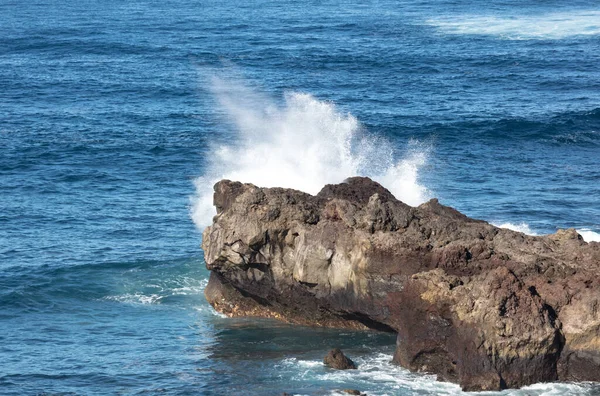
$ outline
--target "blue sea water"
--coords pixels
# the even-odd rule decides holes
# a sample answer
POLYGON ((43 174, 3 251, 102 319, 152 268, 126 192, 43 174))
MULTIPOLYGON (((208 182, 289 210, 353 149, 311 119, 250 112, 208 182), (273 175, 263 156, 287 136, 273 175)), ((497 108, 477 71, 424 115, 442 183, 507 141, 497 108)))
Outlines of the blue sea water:
MULTIPOLYGON (((222 176, 263 185, 284 185, 312 192, 326 182, 338 182, 357 173, 375 177, 402 199, 415 205, 433 196, 471 216, 530 233, 546 233, 573 226, 589 241, 600 238, 600 7, 594 1, 388 1, 226 1, 142 0, 118 1, 0 0, 0 395, 126 395, 332 394, 336 389, 356 388, 374 395, 432 395, 461 393, 457 385, 435 382, 433 377, 410 373, 389 363, 395 340, 388 334, 304 328, 263 320, 222 318, 206 303, 202 294, 208 278, 200 248, 201 228, 210 221, 210 185, 222 176), (357 373, 332 372, 319 362, 330 347, 341 347, 361 365, 357 373)), ((599 394, 597 384, 539 384, 506 395, 599 394)))

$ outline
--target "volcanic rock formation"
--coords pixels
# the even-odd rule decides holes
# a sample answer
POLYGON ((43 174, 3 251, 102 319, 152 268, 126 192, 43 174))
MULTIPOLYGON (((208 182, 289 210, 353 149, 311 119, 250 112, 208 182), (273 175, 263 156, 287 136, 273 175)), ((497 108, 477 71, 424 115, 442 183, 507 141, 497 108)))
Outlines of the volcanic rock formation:
POLYGON ((315 196, 289 189, 265 188, 224 180, 215 185, 214 203, 218 211, 212 225, 204 231, 202 245, 211 275, 205 293, 208 300, 217 310, 231 316, 255 316, 276 318, 287 322, 321 326, 375 329, 397 333, 397 347, 393 361, 412 370, 437 374, 439 379, 460 383, 464 390, 494 390, 550 381, 600 381, 600 243, 586 243, 572 228, 546 236, 529 236, 472 219, 434 199, 417 207, 411 207, 395 199, 389 191, 369 179, 356 177, 337 185, 327 185, 315 196))

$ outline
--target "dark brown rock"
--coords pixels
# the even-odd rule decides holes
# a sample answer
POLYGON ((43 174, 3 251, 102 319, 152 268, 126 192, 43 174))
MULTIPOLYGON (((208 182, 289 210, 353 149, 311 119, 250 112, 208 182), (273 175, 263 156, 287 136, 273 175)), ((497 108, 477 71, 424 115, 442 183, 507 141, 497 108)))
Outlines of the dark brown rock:
POLYGON ((328 367, 340 370, 355 369, 358 368, 353 361, 344 355, 344 353, 340 349, 336 348, 328 352, 323 361, 323 363, 328 367))
POLYGON ((360 396, 365 395, 365 394, 358 390, 354 389, 343 389, 342 392, 343 392, 350 395, 360 396))
POLYGON ((435 200, 416 207, 411 207, 395 199, 389 191, 367 178, 352 178, 341 184, 326 186, 315 196, 289 189, 265 188, 223 180, 214 186, 217 211, 213 224, 204 231, 202 244, 208 269, 212 272, 206 294, 208 301, 218 310, 230 316, 262 316, 308 325, 355 328, 370 328, 398 333, 394 362, 413 370, 437 374, 440 379, 457 382, 466 390, 490 390, 519 387, 537 382, 554 381, 600 381, 600 244, 584 242, 574 230, 560 230, 555 234, 535 237, 493 226, 485 222, 471 219, 435 200))

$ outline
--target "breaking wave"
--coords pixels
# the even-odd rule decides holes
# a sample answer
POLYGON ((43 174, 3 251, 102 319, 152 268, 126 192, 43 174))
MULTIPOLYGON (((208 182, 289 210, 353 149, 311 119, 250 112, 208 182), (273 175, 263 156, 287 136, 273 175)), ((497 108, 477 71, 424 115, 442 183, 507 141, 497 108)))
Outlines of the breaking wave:
POLYGON ((290 92, 286 94, 284 104, 278 107, 269 99, 239 84, 232 84, 220 79, 213 79, 212 89, 226 117, 235 126, 235 135, 226 142, 213 147, 205 174, 195 181, 197 195, 193 202, 192 217, 196 225, 201 228, 210 223, 215 213, 212 203, 212 187, 218 180, 227 179, 255 184, 261 187, 276 187, 293 188, 315 195, 325 184, 339 183, 351 176, 368 176, 379 182, 387 188, 399 199, 411 205, 417 205, 426 201, 430 196, 428 189, 419 183, 419 171, 427 161, 429 147, 416 141, 410 141, 400 152, 386 139, 367 133, 355 117, 339 110, 333 103, 321 101, 306 93, 290 92))
POLYGON ((511 223, 507 222, 508 223, 492 223, 494 226, 511 230, 521 232, 528 235, 535 236, 539 235, 539 234, 531 229, 529 225, 523 222, 518 224, 511 223))
POLYGON ((577 229, 577 231, 583 238, 586 242, 600 242, 600 233, 592 231, 592 230, 584 228, 580 229, 577 229))
MULTIPOLYGON (((519 223, 517 224, 508 222, 506 223, 490 223, 493 225, 500 228, 510 229, 511 230, 521 232, 528 235, 534 236, 543 235, 535 231, 525 222, 519 223)), ((589 242, 600 242, 600 233, 591 230, 587 228, 579 228, 575 230, 583 237, 584 241, 589 242)))

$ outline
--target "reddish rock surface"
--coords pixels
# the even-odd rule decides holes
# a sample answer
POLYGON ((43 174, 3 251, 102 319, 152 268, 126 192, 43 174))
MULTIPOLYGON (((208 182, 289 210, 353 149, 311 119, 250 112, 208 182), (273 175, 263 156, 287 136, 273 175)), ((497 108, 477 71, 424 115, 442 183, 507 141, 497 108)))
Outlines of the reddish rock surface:
POLYGON ((265 188, 224 180, 215 185, 214 201, 217 211, 213 224, 204 231, 202 245, 211 277, 205 293, 208 300, 216 309, 230 316, 251 316, 270 317, 294 323, 331 327, 368 328, 398 333, 394 362, 412 370, 433 373, 441 379, 460 383, 464 390, 491 390, 519 387, 537 382, 556 381, 600 381, 600 243, 587 243, 572 229, 545 236, 529 236, 469 218, 434 199, 418 207, 411 207, 395 199, 389 191, 369 179, 356 177, 337 185, 328 185, 316 196, 289 189, 265 188))

